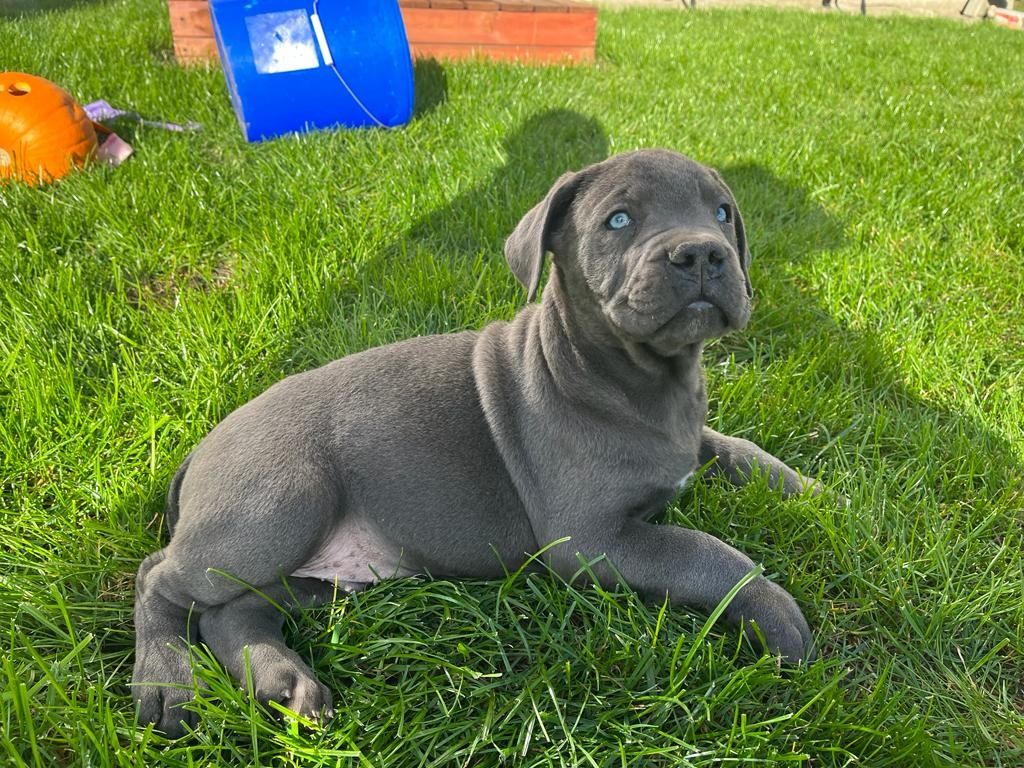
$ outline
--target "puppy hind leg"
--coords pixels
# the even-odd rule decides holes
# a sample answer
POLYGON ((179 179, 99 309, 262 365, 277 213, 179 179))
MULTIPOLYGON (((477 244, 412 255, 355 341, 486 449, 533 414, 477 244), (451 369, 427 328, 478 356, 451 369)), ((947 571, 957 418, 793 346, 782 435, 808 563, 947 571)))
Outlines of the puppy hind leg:
MULTIPOLYGON (((184 735, 185 726, 194 726, 197 718, 183 706, 194 698, 195 683, 188 650, 199 638, 202 614, 222 604, 230 602, 251 589, 243 577, 252 575, 253 566, 246 563, 251 553, 208 546, 181 547, 180 532, 169 546, 147 557, 140 567, 136 585, 135 617, 136 653, 132 684, 133 696, 137 703, 139 723, 154 723, 169 739, 184 735), (216 562, 217 568, 208 565, 216 562)), ((255 574, 262 580, 273 578, 271 568, 255 574)))
POLYGON ((312 579, 291 578, 247 592, 224 604, 211 608, 200 616, 200 636, 216 657, 244 687, 247 683, 247 673, 251 675, 253 695, 263 704, 274 701, 307 718, 315 720, 331 716, 332 695, 329 689, 318 681, 311 670, 294 651, 286 646, 282 631, 285 615, 281 612, 296 607, 323 604, 333 597, 334 587, 329 583, 312 579))
POLYGON ((176 738, 184 734, 186 725, 195 726, 196 715, 182 707, 193 699, 193 677, 188 655, 188 645, 196 642, 198 617, 190 615, 190 609, 169 600, 151 585, 149 578, 150 572, 165 561, 166 551, 160 550, 145 558, 138 570, 134 618, 136 633, 135 660, 131 686, 140 724, 152 723, 169 738, 176 738))
MULTIPOLYGON (((271 584, 300 567, 320 543, 340 502, 324 479, 315 473, 297 471, 286 474, 286 482, 269 470, 249 475, 215 464, 207 466, 193 458, 181 490, 181 507, 170 545, 145 560, 139 572, 136 603, 137 652, 133 683, 141 723, 153 722, 170 737, 179 736, 195 718, 182 707, 193 698, 193 678, 186 648, 197 640, 196 628, 188 626, 190 613, 199 617, 250 592, 253 585, 271 584), (195 487, 187 488, 189 477, 195 487)), ((245 631, 244 620, 234 624, 245 631)))

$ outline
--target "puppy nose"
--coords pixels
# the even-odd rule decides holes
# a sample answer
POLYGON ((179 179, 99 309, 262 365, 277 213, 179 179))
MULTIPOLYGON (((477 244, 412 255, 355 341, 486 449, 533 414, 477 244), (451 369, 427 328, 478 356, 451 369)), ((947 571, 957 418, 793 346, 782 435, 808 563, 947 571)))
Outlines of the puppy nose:
POLYGON ((707 277, 716 277, 722 272, 726 260, 725 251, 721 244, 713 240, 702 240, 681 243, 669 253, 669 260, 677 266, 687 271, 702 271, 707 277))

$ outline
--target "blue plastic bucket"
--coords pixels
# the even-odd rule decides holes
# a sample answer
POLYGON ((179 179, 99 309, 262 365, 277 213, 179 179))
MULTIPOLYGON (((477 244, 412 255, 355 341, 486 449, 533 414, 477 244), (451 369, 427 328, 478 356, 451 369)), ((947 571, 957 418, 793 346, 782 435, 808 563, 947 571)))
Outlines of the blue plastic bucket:
POLYGON ((409 47, 397 0, 209 0, 214 31, 233 106, 247 141, 256 141, 294 132, 333 127, 391 127, 407 123, 413 107, 413 73, 409 47))

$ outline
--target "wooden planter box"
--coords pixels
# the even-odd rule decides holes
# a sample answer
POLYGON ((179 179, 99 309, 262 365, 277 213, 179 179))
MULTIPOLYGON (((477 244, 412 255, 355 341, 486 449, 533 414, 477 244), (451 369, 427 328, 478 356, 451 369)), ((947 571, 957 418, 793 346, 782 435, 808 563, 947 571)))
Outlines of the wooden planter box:
MULTIPOLYGON (((515 60, 546 63, 569 62, 592 62, 594 58, 597 12, 595 6, 568 0, 399 0, 412 56, 444 59, 457 59, 479 56, 499 60, 515 60)), ((183 64, 214 60, 218 57, 207 0, 167 0, 176 57, 183 64)))

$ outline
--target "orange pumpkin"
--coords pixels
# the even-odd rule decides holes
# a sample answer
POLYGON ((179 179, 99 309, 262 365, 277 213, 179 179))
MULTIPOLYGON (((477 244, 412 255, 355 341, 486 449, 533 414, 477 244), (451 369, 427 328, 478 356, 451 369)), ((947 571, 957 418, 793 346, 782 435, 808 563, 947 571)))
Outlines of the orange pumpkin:
POLYGON ((12 178, 20 179, 31 185, 60 178, 74 166, 81 166, 97 146, 97 137, 93 123, 68 92, 44 78, 16 72, 1 72, 0 77, 0 185, 12 178))

